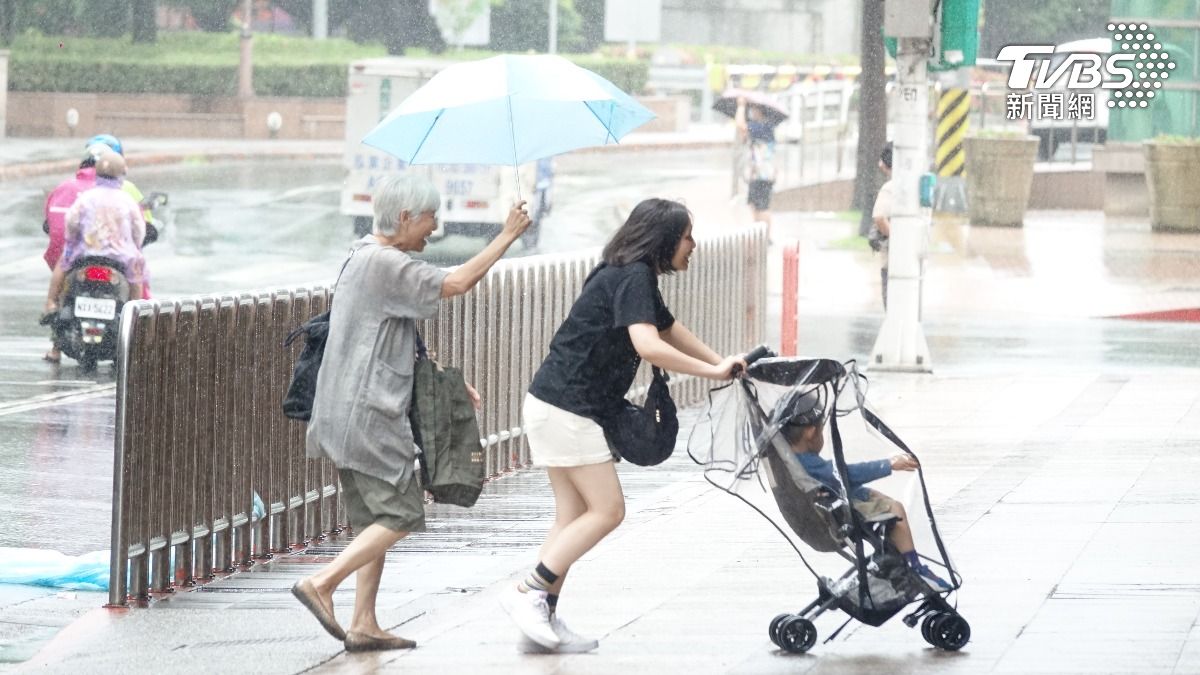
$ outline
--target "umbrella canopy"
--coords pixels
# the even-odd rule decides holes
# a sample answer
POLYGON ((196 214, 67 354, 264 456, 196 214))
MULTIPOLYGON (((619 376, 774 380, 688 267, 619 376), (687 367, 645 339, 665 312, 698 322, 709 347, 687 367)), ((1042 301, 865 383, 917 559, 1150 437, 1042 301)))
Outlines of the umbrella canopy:
POLYGON ((461 163, 472 164, 515 165, 584 147, 615 143, 633 129, 654 118, 654 114, 603 77, 554 55, 504 55, 447 67, 402 102, 363 139, 363 143, 381 149, 411 164, 461 163))
POLYGON ((748 106, 756 108, 763 114, 764 121, 772 127, 777 125, 789 117, 778 101, 759 91, 738 89, 728 89, 713 103, 713 109, 731 117, 735 116, 738 98, 745 98, 748 106))

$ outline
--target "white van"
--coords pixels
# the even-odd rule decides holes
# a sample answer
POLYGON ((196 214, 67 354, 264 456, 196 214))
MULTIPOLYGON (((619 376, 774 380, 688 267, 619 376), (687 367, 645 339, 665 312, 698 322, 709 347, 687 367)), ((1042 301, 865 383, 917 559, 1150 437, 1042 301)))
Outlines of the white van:
MULTIPOLYGON (((1030 132, 1039 138, 1038 159, 1047 160, 1052 157, 1060 144, 1071 142, 1073 129, 1077 142, 1105 143, 1109 119, 1108 90, 1096 86, 1094 90, 1094 115, 1092 119, 1041 119, 1036 116, 1030 123, 1030 132)), ((1089 38, 1056 45, 1055 52, 1050 58, 1050 71, 1057 69, 1070 53, 1093 53, 1099 55, 1103 61, 1112 52, 1112 40, 1108 38, 1089 38)), ((1054 83, 1054 91, 1066 94, 1066 77, 1062 77, 1054 83)))
POLYGON ((459 165, 409 165, 386 153, 360 142, 392 109, 452 61, 383 57, 355 61, 350 64, 345 127, 346 135, 344 162, 346 174, 341 197, 341 213, 353 218, 354 233, 362 236, 370 231, 373 212, 371 198, 372 189, 384 176, 400 171, 420 171, 431 178, 441 194, 442 205, 439 211, 439 228, 431 238, 436 240, 448 234, 491 237, 499 232, 518 193, 517 176, 519 170, 521 198, 527 201, 533 223, 522 238, 527 249, 536 245, 542 218, 550 211, 553 176, 552 160, 548 158, 516 168, 509 166, 459 165))

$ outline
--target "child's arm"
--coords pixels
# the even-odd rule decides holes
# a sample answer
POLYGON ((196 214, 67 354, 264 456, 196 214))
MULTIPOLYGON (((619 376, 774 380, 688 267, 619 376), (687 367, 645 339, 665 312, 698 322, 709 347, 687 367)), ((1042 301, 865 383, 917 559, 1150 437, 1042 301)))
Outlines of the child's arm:
POLYGON ((889 476, 892 472, 892 463, 890 459, 883 459, 871 461, 847 464, 848 477, 852 485, 856 486, 861 485, 889 476))
POLYGON ((839 482, 834 473, 832 462, 823 458, 818 454, 807 452, 802 452, 794 454, 810 477, 836 492, 839 482))

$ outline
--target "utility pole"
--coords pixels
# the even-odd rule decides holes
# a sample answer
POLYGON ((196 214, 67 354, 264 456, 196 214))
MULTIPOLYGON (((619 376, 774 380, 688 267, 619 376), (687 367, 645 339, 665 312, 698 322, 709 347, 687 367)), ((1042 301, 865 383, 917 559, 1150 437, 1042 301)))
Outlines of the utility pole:
POLYGON ((312 5, 312 38, 319 40, 323 40, 327 38, 328 34, 328 0, 313 0, 312 5))
POLYGON ((917 372, 932 372, 930 353, 920 320, 922 266, 921 262, 923 238, 928 224, 920 206, 919 183, 929 164, 928 113, 929 84, 926 70, 933 38, 932 6, 929 0, 885 0, 884 34, 898 39, 896 62, 898 84, 894 106, 889 109, 895 136, 893 143, 893 206, 890 221, 890 234, 886 317, 872 351, 869 367, 874 370, 917 372))
POLYGON ((558 7, 558 0, 548 0, 549 4, 548 9, 549 14, 548 41, 548 54, 557 54, 558 7))
POLYGON ((252 11, 253 0, 244 0, 243 23, 240 38, 240 53, 238 87, 238 97, 243 98, 249 98, 254 97, 252 56, 253 46, 253 36, 251 32, 252 11))

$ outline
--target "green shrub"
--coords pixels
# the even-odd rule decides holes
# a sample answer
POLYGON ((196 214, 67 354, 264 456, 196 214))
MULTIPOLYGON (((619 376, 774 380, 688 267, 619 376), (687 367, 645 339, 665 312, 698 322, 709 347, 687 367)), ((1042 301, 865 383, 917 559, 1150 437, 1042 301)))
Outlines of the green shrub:
POLYGON ((1200 137, 1196 137, 1177 135, 1160 134, 1149 141, 1156 144, 1171 145, 1200 145, 1200 137))
MULTIPOLYGON (((9 72, 9 89, 17 91, 69 91, 93 93, 159 93, 210 96, 231 96, 236 94, 240 41, 238 34, 166 33, 157 43, 133 45, 126 39, 74 38, 47 37, 31 32, 21 36, 12 44, 9 72)), ((335 97, 345 96, 348 63, 356 59, 385 55, 381 45, 359 45, 343 40, 320 41, 271 35, 254 36, 254 83, 257 94, 265 96, 335 97)))
POLYGON ((1007 129, 981 129, 968 133, 969 137, 989 139, 1017 139, 1036 138, 1024 131, 1007 129))
MULTIPOLYGON (((85 38, 44 36, 32 31, 19 36, 12 44, 9 69, 9 88, 15 91, 68 91, 92 93, 155 93, 212 96, 236 95, 240 40, 236 33, 163 33, 154 44, 131 44, 127 38, 85 38)), ((345 40, 316 40, 265 34, 254 36, 254 88, 259 96, 341 97, 346 94, 348 65, 353 60, 387 55, 382 45, 361 45, 345 40)), ((566 55, 570 60, 605 77, 626 92, 637 94, 643 90, 649 74, 646 62, 591 55, 566 55)), ((495 55, 486 51, 449 52, 436 58, 477 59, 495 55)))
POLYGON ((589 55, 567 55, 568 59, 580 66, 589 69, 608 80, 622 90, 632 95, 642 94, 648 80, 649 68, 647 63, 643 61, 633 61, 622 58, 618 59, 589 55))

